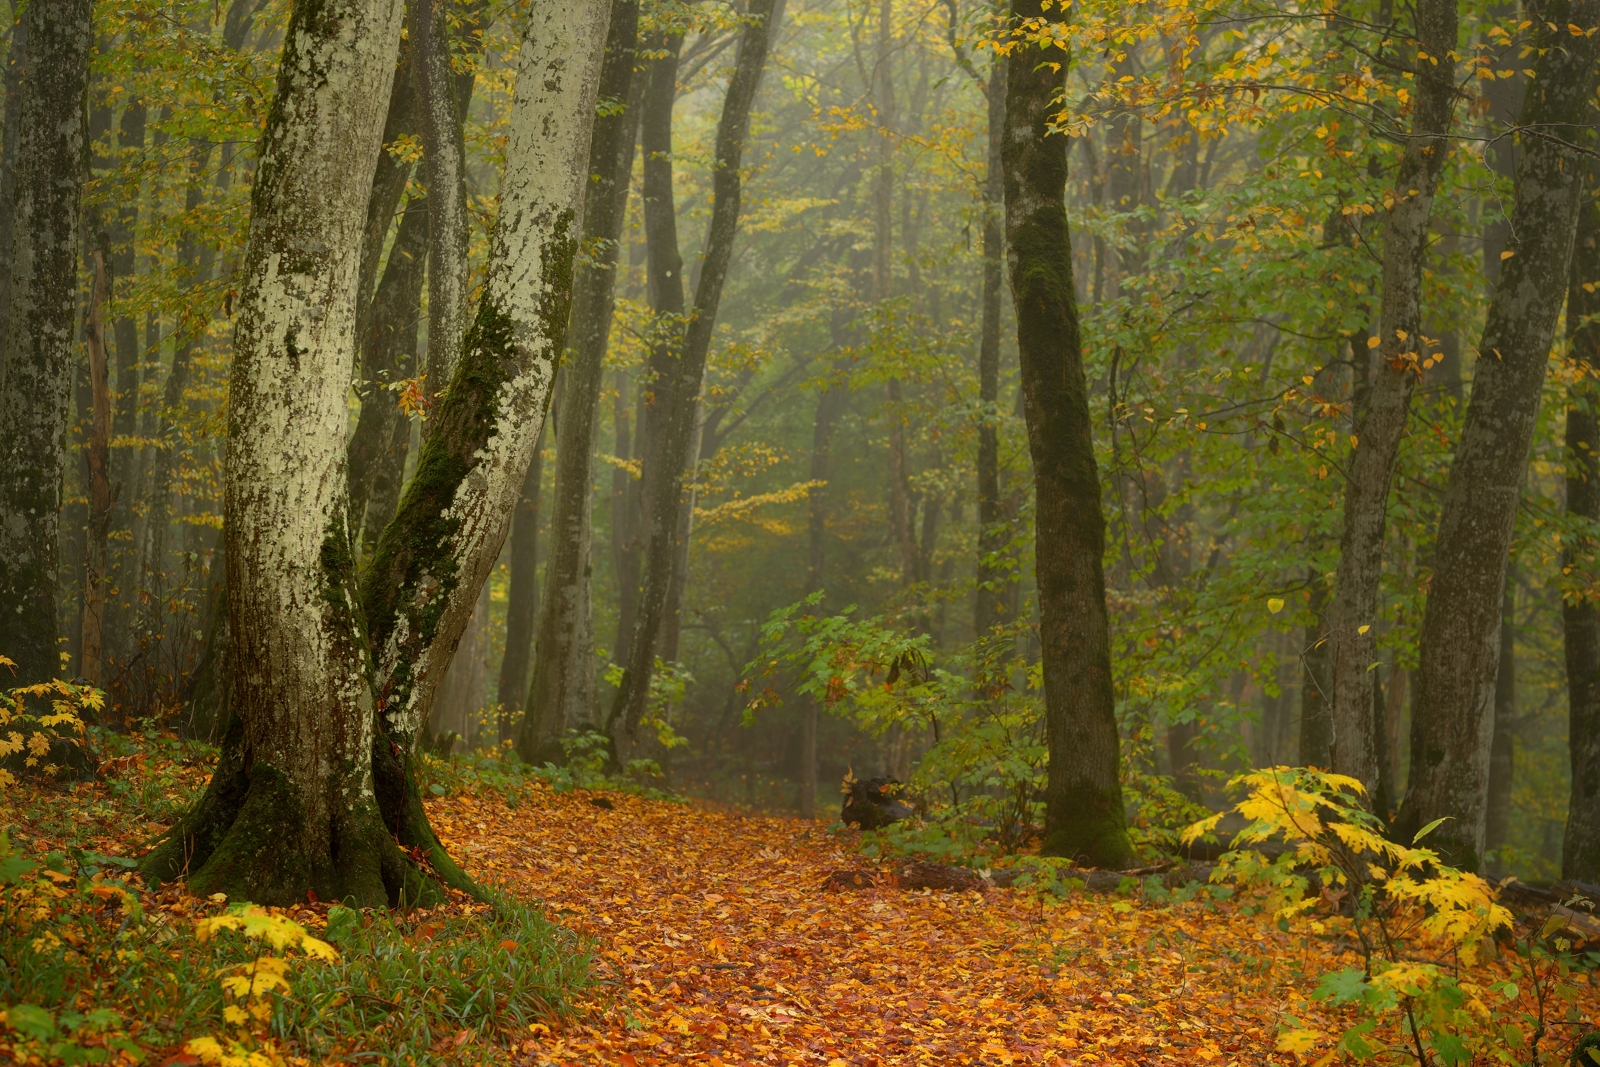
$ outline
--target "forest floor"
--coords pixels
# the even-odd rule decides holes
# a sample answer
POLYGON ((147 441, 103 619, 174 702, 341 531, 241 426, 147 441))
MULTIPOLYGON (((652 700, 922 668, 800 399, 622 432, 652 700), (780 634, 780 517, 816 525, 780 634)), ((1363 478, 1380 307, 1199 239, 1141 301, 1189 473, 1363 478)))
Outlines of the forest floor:
MULTIPOLYGON (((1298 920, 1290 933, 1239 897, 1223 901, 1203 892, 1074 893, 1062 899, 1018 889, 954 892, 902 889, 881 876, 859 889, 828 889, 834 872, 871 870, 855 831, 835 831, 825 822, 742 814, 620 792, 558 791, 542 780, 519 778, 511 789, 452 774, 428 808, 443 842, 476 878, 519 901, 542 906, 591 956, 590 978, 551 979, 571 992, 564 1013, 431 1032, 417 1054, 394 1052, 395 1016, 340 1031, 324 1056, 288 1042, 283 1063, 555 1064, 658 1065, 1113 1064, 1128 1067, 1325 1063, 1334 1038, 1325 1036, 1297 1053, 1275 1051, 1286 1030, 1340 1033, 1355 1020, 1311 996, 1324 973, 1361 964, 1353 943, 1318 923, 1298 920)), ((99 781, 66 788, 21 787, 0 808, 20 852, 78 856, 78 900, 106 911, 99 925, 117 931, 117 900, 81 864, 135 854, 204 782, 206 766, 171 743, 150 759, 126 757, 99 781)), ((149 1064, 197 1064, 181 1044, 204 1019, 154 1022, 123 1006, 123 1032, 149 1064)), ((109 964, 57 1012, 60 1020, 92 1003, 134 1005, 126 977, 109 964)), ((1579 976, 1572 1016, 1553 1025, 1544 1047, 1565 1048, 1600 1012, 1600 988, 1579 976)), ((425 952, 444 921, 472 922, 472 904, 458 900, 433 916, 413 914, 387 927, 425 952)), ((145 911, 189 918, 220 907, 168 889, 143 895, 145 911)), ((386 987, 367 970, 350 981, 364 1003, 434 994, 436 986, 386 987)), ((322 902, 286 913, 319 933, 329 908, 322 902)), ((1515 977, 1503 958, 1483 966, 1482 981, 1515 977)), ((0 1025, 0 1051, 18 1055, 20 1036, 0 1025)), ((193 980, 213 983, 214 964, 201 960, 193 980)), ((489 952, 520 948, 490 932, 489 952)), ((85 1046, 111 1048, 105 1036, 84 1038, 85 1046)), ((48 1055, 17 1062, 74 1062, 48 1055)))

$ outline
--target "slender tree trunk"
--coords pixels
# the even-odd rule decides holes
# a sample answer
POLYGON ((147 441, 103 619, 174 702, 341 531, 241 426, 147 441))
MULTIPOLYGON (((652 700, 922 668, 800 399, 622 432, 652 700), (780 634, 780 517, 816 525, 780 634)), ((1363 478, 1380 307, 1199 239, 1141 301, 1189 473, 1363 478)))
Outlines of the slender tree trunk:
POLYGON ((385 510, 372 507, 375 487, 383 476, 393 480, 396 451, 402 468, 409 439, 409 422, 396 394, 384 387, 407 379, 415 369, 423 281, 427 273, 429 213, 425 201, 415 197, 405 209, 376 293, 372 299, 367 333, 357 335, 364 395, 357 423, 348 447, 348 528, 370 551, 379 533, 393 515, 393 506, 385 510))
MULTIPOLYGON (((1345 490, 1344 524, 1329 623, 1329 663, 1332 770, 1360 781, 1371 798, 1380 786, 1379 739, 1375 736, 1370 665, 1378 660, 1376 625, 1389 493, 1415 385, 1435 359, 1422 340, 1421 280, 1429 245, 1429 223, 1435 188, 1446 159, 1457 91, 1453 60, 1458 38, 1456 0, 1418 0, 1413 31, 1419 48, 1438 62, 1419 61, 1412 127, 1393 187, 1404 192, 1386 212, 1378 359, 1353 435, 1357 438, 1345 490)), ((1356 359, 1365 360, 1368 353, 1357 350, 1356 359)))
POLYGON ((36 684, 59 675, 57 595, 59 528, 72 375, 77 286, 77 257, 85 143, 84 109, 91 39, 91 5, 85 0, 33 0, 24 13, 29 75, 23 80, 18 127, 7 332, 0 364, 0 516, 0 616, 0 647, 16 664, 17 684, 36 684))
POLYGON ((105 675, 102 647, 102 623, 110 575, 107 550, 112 504, 109 463, 109 446, 111 423, 109 376, 105 340, 105 309, 108 297, 105 251, 98 247, 93 251, 94 279, 86 331, 92 404, 91 432, 87 452, 89 475, 89 509, 79 672, 91 685, 103 686, 105 675))
MULTIPOLYGON (((4 83, 3 144, 0 148, 0 340, 10 336, 10 309, 15 229, 16 189, 26 68, 29 20, 13 6, 14 21, 8 50, 4 83)), ((0 380, 3 380, 4 354, 0 349, 0 380)))
POLYGON ((1325 619, 1327 582, 1313 570, 1309 575, 1311 620, 1307 624, 1303 632, 1300 726, 1298 741, 1298 764, 1307 767, 1330 768, 1333 733, 1329 704, 1330 689, 1328 645, 1325 619))
POLYGON ((143 864, 148 876, 167 879, 192 866, 191 885, 269 904, 303 899, 305 892, 362 903, 437 898, 431 882, 405 861, 405 847, 426 853, 435 879, 475 888, 439 845, 426 821, 413 771, 413 752, 424 717, 501 548, 545 412, 569 304, 584 172, 606 16, 604 3, 535 2, 518 58, 501 205, 482 299, 410 490, 380 539, 357 599, 346 517, 344 402, 351 374, 360 235, 382 121, 399 33, 400 0, 348 0, 338 9, 298 7, 292 16, 278 97, 264 135, 231 382, 227 514, 230 609, 238 660, 254 669, 235 672, 236 722, 205 798, 143 864), (286 261, 301 267, 290 281, 271 268, 286 261))
POLYGON ((532 665, 533 645, 539 606, 538 575, 538 532, 544 432, 543 427, 525 477, 512 522, 509 550, 509 583, 504 652, 497 684, 498 701, 497 740, 502 744, 513 739, 512 726, 522 711, 532 665))
POLYGON ((1489 763, 1486 809, 1485 852, 1496 857, 1496 870, 1505 871, 1505 866, 1498 853, 1508 840, 1514 774, 1516 699, 1515 664, 1515 574, 1508 574, 1500 625, 1500 646, 1494 698, 1494 720, 1489 763))
POLYGON ((585 239, 592 251, 575 274, 572 319, 566 330, 570 354, 563 373, 561 412, 557 428, 549 554, 531 677, 516 742, 518 754, 530 763, 560 762, 565 758, 560 745, 567 729, 590 726, 597 718, 592 616, 592 492, 595 425, 613 314, 617 258, 626 211, 640 111, 635 72, 639 7, 637 0, 613 0, 599 90, 602 100, 627 103, 620 113, 613 107, 596 120, 585 195, 585 239))
POLYGON ((668 599, 676 547, 674 543, 686 469, 697 421, 698 400, 712 333, 738 227, 741 192, 741 168, 750 112, 765 63, 771 32, 780 17, 782 0, 751 0, 717 132, 712 169, 713 200, 712 213, 693 310, 684 329, 681 356, 666 380, 655 382, 655 389, 667 398, 667 421, 658 453, 647 454, 644 485, 649 495, 644 511, 648 536, 637 622, 623 678, 607 722, 607 731, 615 740, 619 730, 631 743, 647 708, 650 681, 668 599), (651 461, 659 475, 651 477, 651 461))
POLYGON ((984 191, 982 319, 980 327, 979 376, 981 419, 978 429, 977 466, 978 555, 975 630, 980 637, 1007 618, 1010 599, 1000 587, 1011 583, 1010 568, 1002 558, 1010 532, 1001 495, 999 457, 999 377, 1004 247, 1002 229, 1004 187, 1001 162, 1006 92, 1006 59, 996 55, 987 91, 988 121, 987 171, 984 191))
POLYGON ((618 624, 613 649, 613 662, 626 662, 627 648, 635 620, 639 578, 637 546, 635 542, 637 481, 623 465, 635 461, 634 428, 631 424, 626 372, 619 370, 616 377, 617 389, 613 410, 615 433, 614 451, 617 462, 612 473, 611 520, 611 544, 613 571, 618 589, 618 624))
MULTIPOLYGON (((375 287, 381 284, 379 272, 392 228, 407 186, 416 169, 413 163, 403 162, 384 150, 378 156, 362 239, 362 247, 356 290, 356 333, 358 345, 365 346, 374 332, 375 287)), ((385 146, 415 133, 418 121, 416 79, 412 72, 414 52, 411 42, 403 40, 381 141, 385 146)))
MULTIPOLYGON (((427 383, 448 382, 466 330, 467 307, 469 222, 466 203, 465 122, 467 102, 458 91, 458 79, 451 68, 449 6, 434 0, 409 0, 407 26, 412 48, 412 66, 423 142, 429 213, 427 383)), ((429 397, 440 385, 428 384, 429 397)))
POLYGON ((1596 387, 1600 366, 1600 202, 1593 197, 1594 179, 1591 172, 1590 194, 1581 205, 1568 299, 1567 326, 1573 360, 1580 372, 1569 391, 1566 414, 1566 509, 1574 533, 1563 542, 1562 570, 1572 584, 1563 590, 1562 618, 1569 705, 1570 796, 1562 859, 1562 877, 1591 882, 1600 881, 1600 610, 1594 576, 1600 573, 1600 387, 1596 387))
POLYGON ((1424 616, 1412 727, 1409 787, 1396 826, 1402 840, 1436 817, 1452 816, 1430 839, 1444 855, 1471 870, 1481 860, 1485 828, 1485 802, 1502 593, 1509 547, 1555 323, 1565 296, 1579 193, 1588 175, 1584 157, 1600 36, 1569 34, 1568 23, 1587 30, 1600 24, 1600 3, 1582 0, 1550 6, 1532 28, 1536 58, 1520 120, 1523 142, 1517 168, 1511 258, 1505 259, 1488 313, 1462 435, 1451 465, 1434 555, 1434 571, 1424 616))
MULTIPOLYGON (((1129 852, 1119 774, 1119 741, 1115 717, 1102 563, 1105 524, 1092 441, 1065 205, 1066 138, 1049 136, 1048 128, 1066 79, 1066 54, 1052 55, 1053 65, 1031 51, 1018 50, 1009 57, 1003 155, 1006 243, 1017 322, 1024 409, 1036 488, 1036 560, 1049 758, 1044 852, 1081 859, 1096 866, 1116 866, 1129 852)), ((1038 0, 1012 0, 1012 17, 1063 21, 1065 12, 1057 5, 1046 11, 1038 0)))

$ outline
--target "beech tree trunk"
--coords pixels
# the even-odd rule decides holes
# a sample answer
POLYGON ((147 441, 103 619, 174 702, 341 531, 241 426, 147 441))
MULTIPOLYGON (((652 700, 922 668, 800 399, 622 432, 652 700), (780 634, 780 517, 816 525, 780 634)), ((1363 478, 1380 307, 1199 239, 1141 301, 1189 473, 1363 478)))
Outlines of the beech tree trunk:
POLYGON ((1514 773, 1516 698, 1515 671, 1515 574, 1508 574, 1500 625, 1499 661, 1495 683, 1493 732, 1491 742, 1486 805, 1485 853, 1496 857, 1496 871, 1506 871, 1498 853, 1508 840, 1514 773))
POLYGON ((85 99, 91 38, 91 4, 86 0, 32 0, 23 17, 29 69, 20 89, 7 331, 0 352, 0 606, 0 651, 16 663, 16 684, 33 684, 56 677, 61 672, 57 643, 57 582, 59 563, 59 524, 72 377, 80 210, 85 154, 85 99))
MULTIPOLYGON (((127 439, 137 434, 141 351, 136 318, 120 311, 116 291, 117 279, 132 280, 136 263, 134 230, 137 219, 137 199, 131 198, 115 210, 108 226, 110 307, 116 369, 112 437, 127 439)), ((130 636, 131 604, 137 582, 138 565, 137 542, 131 539, 120 543, 109 562, 111 581, 102 630, 102 653, 106 660, 124 660, 130 636)), ((119 447, 111 453, 112 512, 111 529, 131 533, 134 528, 133 508, 137 478, 138 450, 131 447, 119 447)), ((119 122, 119 146, 125 151, 142 151, 145 143, 147 110, 143 101, 134 100, 125 107, 119 122)))
POLYGON ((1004 587, 1012 584, 1010 569, 1001 558, 1010 534, 1001 494, 999 456, 999 375, 1004 247, 1002 229, 1004 187, 1001 161, 1006 95, 1006 60, 996 55, 986 92, 988 108, 988 139, 982 243, 984 269, 979 351, 979 378, 981 417, 978 429, 977 472, 978 553, 975 628, 980 638, 996 625, 1007 620, 1012 599, 1004 587))
MULTIPOLYGON (((1119 740, 1115 718, 1102 562, 1105 524, 1093 447, 1065 206, 1066 138, 1048 134, 1048 126, 1066 82, 1067 55, 1051 54, 1049 63, 1032 50, 1017 50, 1008 57, 1007 98, 1002 157, 1007 251, 1017 323, 1024 411, 1036 489, 1036 564, 1049 757, 1044 852, 1110 868, 1122 862, 1130 852, 1119 774, 1119 740)), ((1040 0, 1012 0, 1011 15, 1018 19, 1065 20, 1059 4, 1045 11, 1040 0)))
POLYGON ((86 330, 92 409, 90 437, 88 443, 89 500, 79 674, 92 685, 103 686, 105 675, 102 647, 102 626, 110 576, 107 551, 112 507, 109 455, 111 413, 109 376, 105 338, 105 310, 108 299, 105 249, 96 248, 93 253, 93 285, 86 330))
POLYGON ((1595 575, 1600 574, 1600 393, 1595 376, 1600 370, 1600 202, 1593 197, 1595 186, 1591 170, 1589 192, 1581 208, 1568 297, 1567 326, 1573 360, 1582 372, 1569 391, 1566 414, 1566 508, 1575 536, 1563 541, 1562 570, 1573 583, 1563 590, 1562 617, 1569 706, 1570 799, 1562 854, 1562 878, 1600 882, 1600 610, 1596 601, 1595 575))
POLYGON ((501 744, 513 740, 512 727, 523 708, 531 671, 534 635, 539 612, 538 567, 538 536, 544 433, 541 429, 513 516, 509 544, 509 581, 504 650, 497 685, 498 702, 497 739, 501 744))
POLYGON ((582 183, 606 11, 604 3, 535 2, 518 58, 500 211, 483 295, 410 491, 380 539, 358 594, 347 520, 345 405, 352 367, 361 237, 398 44, 401 0, 347 0, 296 7, 291 17, 278 91, 263 138, 235 340, 225 509, 231 624, 235 644, 234 727, 205 797, 142 866, 157 881, 189 872, 191 889, 271 904, 303 900, 307 892, 366 905, 438 898, 434 880, 475 888, 438 844, 422 809, 411 764, 421 722, 499 552, 547 404, 568 306, 582 183), (405 848, 425 856, 431 878, 406 858, 405 848))
POLYGON ((607 731, 614 740, 620 732, 631 744, 647 709, 650 681, 669 598, 685 472, 696 429, 699 396, 712 333, 731 256, 740 213, 742 160, 750 112, 763 70, 773 27, 781 15, 781 0, 752 0, 741 32, 736 65, 727 90, 714 148, 712 214, 693 306, 683 331, 681 355, 654 384, 666 421, 658 446, 646 453, 643 483, 645 491, 644 528, 648 535, 635 630, 622 680, 607 722, 607 731))
POLYGON ((613 315, 616 267, 631 176, 639 113, 634 85, 639 7, 637 0, 613 0, 599 89, 600 97, 613 105, 596 121, 585 196, 585 239, 592 250, 575 274, 572 318, 567 330, 568 359, 563 375, 561 410, 557 428, 549 555, 531 677, 516 742, 518 754, 529 763, 564 762, 561 744, 567 729, 590 726, 597 717, 591 605, 593 449, 598 408, 613 315), (614 104, 627 102, 619 113, 614 104))
MULTIPOLYGON (((1346 483, 1341 549, 1329 619, 1329 667, 1332 770, 1362 782, 1371 804, 1380 784, 1379 740, 1375 730, 1371 665, 1378 661, 1376 626, 1389 493, 1415 385, 1439 355, 1423 344, 1421 294, 1423 269, 1429 246, 1429 224, 1435 188, 1447 157, 1457 91, 1453 59, 1458 37, 1457 0, 1417 0, 1413 33, 1418 48, 1438 62, 1417 59, 1412 128, 1393 185, 1400 195, 1385 214, 1378 359, 1354 432, 1356 440, 1346 483)), ((1359 361, 1368 358, 1363 349, 1354 354, 1359 361)))
POLYGON ((1489 308, 1461 438, 1452 462, 1434 553, 1434 572, 1424 615, 1411 736, 1409 787, 1395 829, 1403 841, 1434 818, 1451 817, 1429 839, 1446 858, 1473 870, 1483 857, 1486 791, 1502 595, 1511 537, 1555 324, 1566 293, 1578 198, 1589 173, 1584 153, 1592 137, 1588 125, 1600 35, 1572 36, 1568 24, 1587 30, 1600 23, 1600 2, 1578 0, 1551 5, 1532 26, 1536 58, 1519 122, 1522 132, 1511 227, 1512 242, 1489 308))

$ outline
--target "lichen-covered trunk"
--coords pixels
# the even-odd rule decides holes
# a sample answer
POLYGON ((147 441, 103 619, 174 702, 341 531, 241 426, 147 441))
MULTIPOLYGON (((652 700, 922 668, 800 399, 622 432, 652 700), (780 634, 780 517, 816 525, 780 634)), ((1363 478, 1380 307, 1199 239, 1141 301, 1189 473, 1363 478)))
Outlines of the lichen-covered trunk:
POLYGON ((1600 587, 1595 576, 1600 575, 1600 393, 1595 376, 1600 370, 1600 321, 1590 321, 1600 316, 1600 202, 1593 197, 1594 178, 1580 213, 1568 296, 1567 323, 1572 358, 1582 372, 1570 388, 1566 413, 1566 507, 1573 535, 1563 543, 1562 568, 1571 583, 1563 589, 1562 618, 1569 705, 1570 798, 1563 848, 1562 877, 1590 882, 1600 881, 1600 605, 1600 587))
POLYGON ((404 845, 428 854, 435 874, 451 884, 471 885, 438 844, 423 812, 411 763, 419 728, 502 546, 544 421, 567 324, 600 66, 610 5, 602 0, 540 0, 532 5, 519 54, 498 216, 482 295, 444 398, 432 415, 433 426, 397 515, 383 531, 361 586, 379 715, 371 762, 386 829, 404 845))
MULTIPOLYGON (((13 21, 5 68, 3 125, 0 129, 0 182, 0 340, 10 336, 10 308, 18 152, 19 148, 23 95, 22 89, 27 62, 28 23, 25 10, 20 12, 12 8, 13 21)), ((0 347, 0 373, 3 373, 4 353, 0 347)))
MULTIPOLYGON (((1036 570, 1049 763, 1046 791, 1045 851, 1102 867, 1119 864, 1129 852, 1119 774, 1119 740, 1115 718, 1103 570, 1104 530, 1099 478, 1093 449, 1065 203, 1066 139, 1047 130, 1066 79, 1066 54, 1056 53, 1046 63, 1035 52, 1019 50, 1009 58, 1002 153, 1006 241, 1017 327, 1023 405, 1036 490, 1036 570)), ((1044 11, 1039 0, 1013 0, 1012 17, 1063 20, 1059 5, 1044 11)))
POLYGON ((514 513, 509 540, 509 575, 505 633, 505 647, 497 684, 498 704, 497 740, 502 744, 513 739, 513 724, 523 709, 529 678, 539 603, 538 576, 538 541, 544 431, 540 431, 514 513))
POLYGON ((613 315, 616 268, 639 121, 634 71, 639 11, 637 0, 613 0, 598 93, 604 101, 629 102, 620 112, 613 106, 595 122, 584 211, 584 235, 593 256, 575 270, 572 317, 566 334, 570 355, 564 367, 560 415, 557 428, 549 555, 543 601, 539 604, 538 632, 523 719, 518 732, 517 750, 526 761, 562 762, 561 742, 567 729, 590 724, 595 716, 591 602, 593 450, 599 398, 613 315))
POLYGON ((60 674, 56 597, 61 506, 77 294, 78 229, 86 135, 84 109, 91 33, 89 0, 33 0, 23 15, 28 67, 20 89, 7 331, 0 350, 0 606, 0 652, 15 661, 17 683, 39 683, 60 674))
POLYGON ((1375 733, 1370 665, 1377 661, 1377 614, 1389 493, 1415 385, 1438 355, 1423 341, 1421 295, 1423 269, 1429 246, 1429 224, 1435 188, 1449 151, 1447 136, 1453 121, 1457 90, 1453 61, 1458 35, 1457 0, 1418 0, 1412 34, 1419 49, 1437 61, 1419 60, 1411 131, 1393 185, 1399 193, 1383 217, 1384 243, 1377 365, 1353 435, 1357 440, 1346 480, 1341 547, 1328 630, 1332 770, 1362 782, 1369 797, 1375 796, 1380 780, 1379 741, 1375 733))
POLYGON ((112 505, 109 451, 111 423, 110 387, 105 334, 105 309, 108 297, 104 249, 96 249, 93 254, 93 285, 85 331, 92 409, 90 434, 87 450, 89 481, 89 507, 83 592, 79 674, 92 685, 103 686, 105 674, 102 647, 102 626, 110 576, 107 551, 112 505))
POLYGON ((346 519, 346 403, 354 362, 354 308, 363 227, 399 39, 401 0, 329 0, 296 3, 286 33, 276 93, 261 140, 234 338, 224 510, 234 731, 204 800, 145 862, 146 874, 162 879, 188 874, 190 889, 278 905, 304 900, 307 892, 370 906, 396 900, 418 884, 380 822, 371 777, 372 701, 346 519))
POLYGON ((1006 618, 1011 598, 1000 588, 1011 580, 1001 555, 1008 537, 1000 487, 999 434, 999 371, 1004 249, 1002 228, 1003 182, 1001 158, 1005 105, 1005 58, 996 56, 987 88, 988 118, 987 170, 983 196, 984 214, 982 234, 983 283, 979 349, 980 417, 976 458, 978 539, 977 584, 974 612, 976 634, 981 636, 1006 618))
POLYGON ((738 228, 741 197, 741 167, 750 113, 759 86, 781 0, 751 0, 741 32, 734 72, 730 79, 716 136, 712 169, 713 205, 694 303, 684 328, 680 357, 655 384, 658 395, 665 398, 665 428, 645 456, 645 528, 647 535, 637 620, 623 677, 607 722, 608 734, 632 742, 647 709, 650 683, 661 630, 669 602, 680 506, 687 464, 693 444, 706 359, 738 228))
POLYGON ((1538 54, 1524 100, 1511 231, 1512 241, 1488 311, 1463 431, 1451 465, 1434 552, 1434 570, 1423 620, 1412 729, 1409 786, 1395 831, 1404 840, 1434 818, 1450 817, 1430 839, 1446 857, 1474 869, 1483 855, 1485 800, 1502 593, 1508 553, 1554 329, 1566 291, 1579 192, 1587 179, 1588 124, 1600 35, 1571 35, 1569 23, 1587 31, 1600 25, 1600 0, 1576 0, 1547 7, 1533 27, 1538 54))
POLYGON ((414 198, 405 208, 371 306, 365 332, 357 335, 363 396, 357 424, 348 446, 348 526, 353 539, 359 537, 368 556, 382 529, 393 516, 393 508, 372 507, 373 492, 381 480, 393 480, 402 466, 409 439, 409 421, 397 394, 385 386, 395 385, 415 374, 422 288, 427 268, 429 217, 425 199, 414 198))

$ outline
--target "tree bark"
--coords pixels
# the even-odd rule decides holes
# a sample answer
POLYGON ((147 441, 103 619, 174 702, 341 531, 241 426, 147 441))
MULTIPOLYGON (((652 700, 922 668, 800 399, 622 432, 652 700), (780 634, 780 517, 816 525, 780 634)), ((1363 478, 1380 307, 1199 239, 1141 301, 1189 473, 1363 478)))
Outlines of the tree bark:
POLYGON ((1493 728, 1487 785, 1485 853, 1496 858, 1496 870, 1505 871, 1505 866, 1498 853, 1508 840, 1514 772, 1516 699, 1515 668, 1515 576, 1508 573, 1500 624, 1499 661, 1495 683, 1493 728))
MULTIPOLYGON (((5 71, 5 97, 3 117, 3 144, 0 148, 0 339, 10 337, 10 310, 15 228, 16 187, 27 56, 28 20, 13 7, 14 20, 5 71)), ((0 377, 3 377, 4 353, 0 348, 0 377)))
POLYGON ((77 295, 77 257, 85 143, 84 112, 91 39, 91 5, 85 0, 33 0, 24 13, 29 75, 23 80, 18 125, 7 333, 0 364, 0 604, 0 647, 16 664, 17 684, 41 683, 60 674, 56 599, 59 562, 59 526, 73 360, 73 341, 77 295))
POLYGON ((509 550, 509 582, 504 651, 497 683, 498 704, 497 739, 502 744, 513 740, 512 725, 522 712, 532 664, 534 634, 539 613, 538 566, 538 536, 544 431, 543 427, 526 474, 512 521, 509 550))
POLYGON ((978 429, 977 468, 978 556, 974 630, 981 637, 997 624, 1007 621, 1011 598, 1001 587, 1011 583, 1010 568, 1002 558, 1010 532, 1001 495, 999 456, 999 376, 1004 248, 1002 226, 1004 188, 1001 161, 1006 91, 1006 61, 996 55, 986 92, 988 111, 987 169, 984 190, 982 319, 980 324, 979 375, 981 418, 978 429))
POLYGON ((89 500, 79 674, 94 686, 104 686, 105 674, 102 647, 102 625, 110 574, 107 549, 112 507, 109 461, 109 446, 111 423, 110 387, 105 340, 105 308, 109 296, 104 248, 96 248, 93 253, 93 286, 86 329, 92 406, 91 430, 87 451, 89 474, 89 500))
MULTIPOLYGON (((1449 149, 1447 138, 1453 120, 1457 93, 1453 60, 1458 36, 1457 0, 1418 0, 1413 31, 1418 49, 1437 61, 1418 58, 1412 126, 1394 183, 1399 197, 1386 212, 1376 380, 1371 382, 1353 434, 1357 440, 1346 481, 1343 530, 1328 631, 1332 770, 1361 781, 1370 799, 1376 796, 1380 781, 1379 744, 1374 728, 1371 665, 1378 660, 1376 625, 1389 493, 1416 383, 1436 358, 1422 340, 1421 288, 1434 192, 1449 149)), ((1367 359, 1367 351, 1355 351, 1357 360, 1367 359)))
POLYGON ((1332 724, 1329 709, 1330 683, 1328 665, 1328 645, 1325 619, 1327 582, 1313 571, 1309 576, 1311 622, 1307 623, 1303 635, 1300 729, 1298 740, 1298 762, 1300 766, 1327 769, 1331 768, 1332 724))
POLYGON ((439 845, 422 810, 412 763, 420 726, 499 552, 547 404, 566 316, 605 5, 536 2, 518 59, 501 205, 483 297, 412 486, 380 540, 357 597, 346 513, 344 409, 351 372, 360 236, 383 117, 373 102, 387 99, 399 32, 400 0, 348 0, 337 6, 294 9, 277 97, 263 139, 231 382, 227 498, 229 605, 238 661, 252 667, 234 672, 235 723, 206 796, 143 865, 157 881, 194 867, 191 885, 269 904, 303 899, 306 892, 365 904, 438 898, 433 882, 405 860, 404 847, 426 857, 434 880, 476 889, 439 845))
POLYGON ((714 149, 712 214, 693 309, 683 333, 681 355, 666 379, 655 382, 655 389, 666 398, 666 421, 659 452, 646 453, 644 485, 648 496, 644 513, 648 536, 636 627, 622 681, 607 722, 607 731, 615 740, 618 728, 631 743, 645 714, 659 635, 668 603, 686 466, 696 429, 698 402, 712 333, 738 227, 741 193, 741 168, 750 112, 764 67, 773 27, 780 17, 782 0, 752 0, 740 38, 737 62, 725 98, 714 149))
POLYGON ((1562 877, 1592 882, 1600 881, 1600 617, 1594 576, 1600 573, 1600 393, 1596 376, 1600 371, 1600 203, 1592 195, 1594 177, 1581 208, 1568 297, 1567 326, 1573 360, 1579 372, 1569 393, 1566 414, 1566 509, 1573 531, 1563 542, 1562 569, 1570 584, 1563 591, 1562 618, 1569 705, 1570 796, 1562 859, 1562 877))
POLYGON ((585 239, 590 251, 574 277, 572 321, 567 326, 567 347, 572 351, 563 373, 562 400, 556 439, 549 554, 531 677, 516 742, 519 755, 530 763, 563 762, 561 742, 568 728, 590 726, 597 717, 591 605, 593 450, 598 407, 613 314, 617 258, 625 218, 639 118, 635 71, 639 6, 636 0, 613 0, 600 81, 599 96, 614 105, 596 121, 585 196, 585 239), (627 102, 619 113, 614 104, 627 102))
MULTIPOLYGON (((1076 858, 1094 866, 1114 866, 1127 858, 1129 847, 1119 775, 1119 740, 1115 718, 1102 562, 1105 524, 1091 434, 1065 204, 1066 138, 1049 136, 1048 126, 1066 79, 1067 55, 1053 65, 1029 49, 1009 55, 1003 153, 1006 242, 1017 323, 1023 403, 1036 489, 1036 561, 1049 759, 1044 853, 1076 858)), ((1039 0, 1012 0, 1012 17, 1064 21, 1059 4, 1045 11, 1039 0)))
POLYGON ((1481 861, 1485 829, 1485 800, 1501 603, 1509 547, 1556 319, 1565 297, 1578 197, 1588 171, 1584 157, 1600 36, 1571 36, 1568 23, 1586 30, 1600 24, 1600 5, 1592 0, 1550 6, 1533 26, 1536 60, 1521 114, 1522 140, 1512 221, 1513 255, 1504 262, 1487 317, 1461 439, 1452 462, 1434 551, 1434 571, 1424 616, 1411 737, 1409 788, 1396 825, 1403 840, 1434 818, 1451 817, 1429 840, 1445 857, 1472 870, 1481 861))
POLYGON ((414 197, 404 212, 376 292, 372 299, 367 333, 356 336, 361 360, 360 376, 365 391, 356 427, 348 447, 348 529, 361 541, 369 557, 379 533, 393 515, 392 505, 386 509, 372 507, 374 490, 381 479, 397 480, 402 471, 409 440, 409 418, 388 386, 415 375, 423 280, 427 273, 429 214, 425 200, 414 197))

